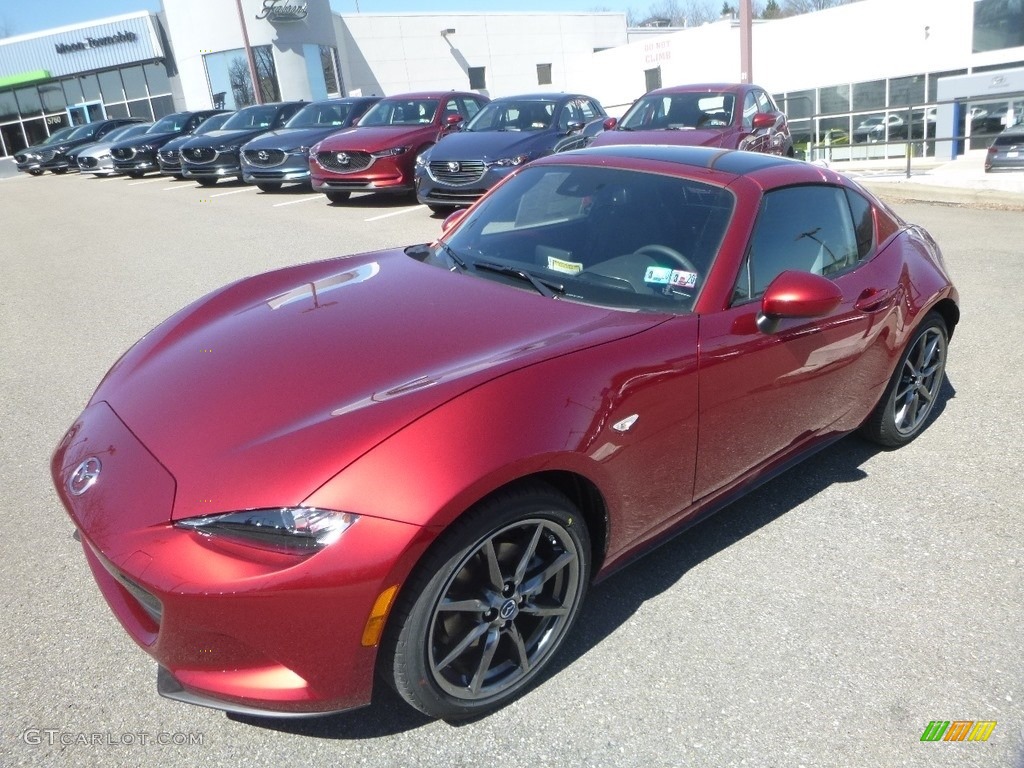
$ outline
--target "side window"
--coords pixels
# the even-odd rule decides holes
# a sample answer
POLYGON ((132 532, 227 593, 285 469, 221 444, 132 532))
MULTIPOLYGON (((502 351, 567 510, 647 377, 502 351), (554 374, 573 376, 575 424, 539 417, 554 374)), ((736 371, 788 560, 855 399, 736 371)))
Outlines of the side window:
POLYGON ((446 121, 450 116, 459 115, 465 117, 460 110, 458 102, 454 97, 446 101, 441 118, 442 123, 446 121))
POLYGON ((843 188, 831 186, 816 185, 787 188, 770 192, 763 199, 741 272, 734 291, 734 303, 759 298, 775 277, 787 270, 806 271, 826 276, 831 276, 857 264, 860 258, 857 235, 849 201, 843 188))
POLYGON ((851 210, 857 243, 858 259, 863 260, 872 254, 874 247, 874 234, 875 228, 871 205, 863 196, 851 190, 846 190, 846 194, 851 210))
POLYGON ((771 113, 777 111, 774 105, 764 91, 754 91, 758 107, 758 111, 762 113, 771 113))
POLYGON ((744 130, 750 131, 753 130, 753 119, 758 110, 757 104, 753 92, 748 92, 745 97, 743 107, 743 111, 742 122, 744 130))
POLYGON ((581 110, 584 121, 588 121, 588 122, 597 118, 599 114, 594 108, 589 99, 582 99, 577 102, 581 110))
POLYGON ((574 101, 565 103, 559 118, 559 130, 562 132, 568 131, 570 123, 577 122, 585 122, 578 104, 574 101))

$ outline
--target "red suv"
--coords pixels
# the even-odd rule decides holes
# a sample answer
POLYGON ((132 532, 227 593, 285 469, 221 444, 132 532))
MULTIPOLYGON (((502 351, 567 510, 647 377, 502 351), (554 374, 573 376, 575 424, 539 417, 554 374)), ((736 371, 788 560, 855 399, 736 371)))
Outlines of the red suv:
POLYGON ((615 144, 673 144, 706 146, 748 150, 792 157, 794 153, 787 119, 764 89, 751 84, 694 84, 663 88, 649 92, 636 101, 621 119, 609 118, 605 123, 606 130, 595 137, 592 146, 615 144))
POLYGON ((354 128, 331 135, 313 147, 310 152, 311 185, 335 203, 346 200, 353 191, 378 192, 413 192, 414 167, 417 157, 462 122, 471 118, 489 99, 476 93, 446 91, 410 93, 384 98, 368 111, 354 128))

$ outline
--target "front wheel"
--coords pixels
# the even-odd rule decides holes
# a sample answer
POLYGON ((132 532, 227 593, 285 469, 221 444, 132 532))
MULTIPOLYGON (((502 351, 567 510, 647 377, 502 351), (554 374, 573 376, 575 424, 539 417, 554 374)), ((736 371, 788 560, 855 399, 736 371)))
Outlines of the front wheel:
POLYGON ((196 178, 197 183, 201 186, 206 187, 211 187, 217 184, 218 180, 214 178, 196 178))
POLYGON ((281 187, 281 183, 259 183, 256 185, 259 190, 265 193, 270 193, 278 191, 281 187))
POLYGON ((948 333, 945 321, 937 312, 931 312, 924 319, 914 333, 880 401, 861 429, 862 434, 872 441, 886 447, 898 447, 910 442, 923 430, 927 420, 934 408, 943 381, 947 353, 948 333))
POLYGON ((344 191, 334 191, 325 193, 330 202, 335 204, 344 202, 348 200, 350 196, 350 192, 344 191))
POLYGON ((137 179, 141 178, 145 175, 143 171, 126 171, 126 176, 127 174, 130 178, 137 179))
POLYGON ((390 621, 382 659, 390 683, 409 704, 434 718, 459 719, 480 715, 505 705, 534 683, 555 654, 579 614, 589 579, 590 539, 582 516, 569 499, 545 484, 536 484, 499 494, 467 513, 441 537, 407 584, 390 621))

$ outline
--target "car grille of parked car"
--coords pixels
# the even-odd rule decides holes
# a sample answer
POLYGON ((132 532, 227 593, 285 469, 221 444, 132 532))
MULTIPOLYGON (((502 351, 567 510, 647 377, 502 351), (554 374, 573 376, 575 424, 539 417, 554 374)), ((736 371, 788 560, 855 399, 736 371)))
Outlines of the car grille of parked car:
POLYGON ((172 149, 170 150, 165 150, 158 153, 159 158, 165 162, 172 163, 177 163, 179 159, 177 150, 172 149))
POLYGON ((119 148, 111 151, 114 157, 120 160, 130 160, 135 156, 136 150, 131 147, 126 148, 119 148))
POLYGON ((94 168, 98 166, 98 160, 93 157, 78 157, 78 163, 79 167, 85 169, 94 168))
POLYGON ((358 151, 331 151, 317 153, 317 161, 325 168, 338 173, 350 173, 364 170, 372 164, 373 158, 369 153, 358 151))
POLYGON ((271 167, 279 165, 284 162, 286 155, 284 151, 276 149, 261 149, 257 150, 244 150, 243 156, 247 163, 255 166, 264 167, 271 167))
POLYGON ((52 160, 56 154, 56 150, 51 149, 47 150, 42 150, 40 157, 43 162, 46 162, 52 160))
POLYGON ((460 186, 477 182, 484 174, 486 165, 481 161, 431 161, 428 166, 430 175, 436 182, 460 186))
POLYGON ((216 158, 218 153, 214 149, 206 147, 197 147, 193 148, 186 148, 181 150, 181 154, 184 159, 196 163, 207 163, 211 162, 216 158))

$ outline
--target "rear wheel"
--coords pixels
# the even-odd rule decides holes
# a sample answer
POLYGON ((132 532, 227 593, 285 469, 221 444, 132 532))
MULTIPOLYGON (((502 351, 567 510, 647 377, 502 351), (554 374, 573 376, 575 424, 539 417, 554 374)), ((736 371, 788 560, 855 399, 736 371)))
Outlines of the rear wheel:
POLYGON ((267 193, 274 192, 278 191, 281 187, 281 183, 271 183, 260 183, 256 185, 260 191, 267 193))
POLYGON ((935 311, 926 316, 914 333, 880 401, 861 429, 862 434, 870 440, 886 447, 898 447, 910 442, 922 431, 933 409, 943 382, 947 352, 948 332, 943 318, 935 311))
POLYGON ((324 192, 331 203, 341 203, 347 201, 350 196, 350 192, 344 191, 333 191, 329 192, 324 192))
POLYGON ((455 719, 473 717, 506 705, 534 683, 553 657, 578 616, 589 579, 590 536, 581 515, 569 499, 551 487, 539 483, 499 494, 470 511, 444 534, 408 582, 393 613, 382 652, 383 667, 396 691, 413 707, 433 717, 455 719))

